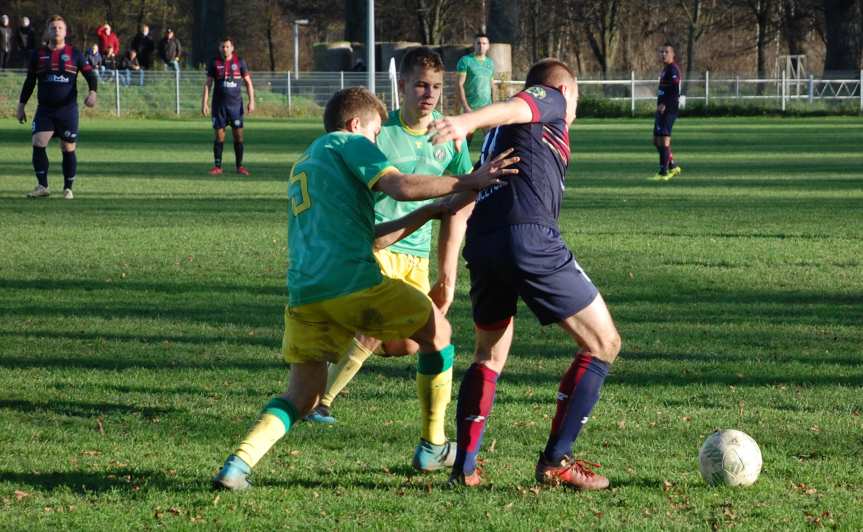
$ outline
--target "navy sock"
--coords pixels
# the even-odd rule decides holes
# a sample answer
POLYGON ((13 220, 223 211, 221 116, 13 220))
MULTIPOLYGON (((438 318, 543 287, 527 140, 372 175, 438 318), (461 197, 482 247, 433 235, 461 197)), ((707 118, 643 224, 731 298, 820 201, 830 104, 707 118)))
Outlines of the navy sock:
POLYGON ((545 450, 545 458, 552 462, 559 462, 564 456, 572 454, 572 446, 584 424, 588 421, 591 411, 599 399, 601 388, 608 373, 609 365, 585 352, 580 352, 562 379, 558 395, 558 408, 552 425, 552 429, 545 450), (569 393, 564 392, 570 382, 575 382, 569 393))
POLYGON ((244 152, 244 146, 243 142, 238 142, 234 141, 234 149, 236 161, 236 167, 239 168, 242 164, 244 152))
POLYGON ((667 172, 670 155, 670 149, 663 145, 660 149, 660 172, 662 173, 667 172))
POLYGON ((457 430, 457 453, 452 473, 459 474, 470 474, 474 472, 488 417, 493 405, 496 389, 498 374, 484 365, 475 363, 468 368, 463 378, 460 388, 457 406, 456 418, 457 430))
POLYGON ((49 167, 49 162, 45 147, 41 147, 33 146, 32 163, 38 183, 44 187, 48 188, 48 180, 47 176, 49 167))
POLYGON ((222 164, 222 158, 224 143, 222 142, 214 141, 213 147, 214 159, 214 166, 221 168, 222 164))
POLYGON ((72 189, 75 179, 77 171, 77 157, 75 151, 66 152, 62 152, 63 159, 62 164, 64 179, 64 189, 72 189))

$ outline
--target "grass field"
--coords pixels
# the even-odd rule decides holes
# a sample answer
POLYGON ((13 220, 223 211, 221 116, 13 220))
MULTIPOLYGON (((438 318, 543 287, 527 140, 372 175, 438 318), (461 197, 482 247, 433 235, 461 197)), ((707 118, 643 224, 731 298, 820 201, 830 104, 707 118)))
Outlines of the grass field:
MULTIPOLYGON (((282 389, 288 373, 279 356, 286 256, 286 180, 289 165, 320 130, 318 122, 248 121, 246 161, 253 177, 210 177, 211 133, 207 121, 83 121, 75 201, 62 201, 59 149, 50 147, 52 199, 29 201, 22 196, 33 187, 28 128, 6 121, 0 128, 0 529, 232 528, 527 529, 802 529, 813 527, 863 529, 863 123, 860 118, 776 119, 681 119, 675 127, 675 153, 686 172, 669 183, 647 183, 656 161, 647 120, 578 121, 571 136, 574 156, 560 222, 567 240, 606 298, 625 343, 591 421, 576 444, 579 457, 601 462, 613 485, 607 492, 579 493, 535 487, 532 467, 547 435, 558 380, 574 352, 561 330, 540 328, 523 308, 509 365, 501 380, 483 452, 489 485, 473 491, 448 491, 445 474, 414 476, 408 462, 419 433, 412 360, 373 358, 334 406, 341 422, 333 427, 298 425, 257 468, 253 493, 213 494, 208 481, 269 396, 282 389), (760 443, 765 463, 760 481, 749 489, 708 489, 697 472, 697 449, 712 429, 733 427, 746 431, 760 443)), ((468 365, 473 338, 464 274, 453 310, 457 382, 468 365)), ((228 144, 226 167, 234 161, 228 144)))

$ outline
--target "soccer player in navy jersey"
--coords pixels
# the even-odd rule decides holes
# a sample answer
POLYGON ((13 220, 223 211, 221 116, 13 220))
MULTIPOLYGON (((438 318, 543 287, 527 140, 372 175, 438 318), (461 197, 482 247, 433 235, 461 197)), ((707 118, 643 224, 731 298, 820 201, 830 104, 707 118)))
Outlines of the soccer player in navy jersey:
POLYGON ((569 128, 576 114, 578 91, 575 75, 567 65, 555 59, 545 59, 533 65, 528 73, 524 90, 506 102, 497 103, 467 114, 435 121, 433 143, 462 138, 476 128, 493 127, 485 139, 480 161, 486 161, 510 147, 521 159, 515 166, 519 172, 504 179, 505 184, 490 186, 480 191, 468 225, 464 252, 471 280, 470 294, 476 331, 475 360, 464 375, 459 393, 457 411, 457 455, 450 479, 452 485, 476 486, 482 482, 476 459, 495 396, 496 385, 512 344, 517 301, 520 296, 543 325, 555 323, 565 330, 578 346, 572 363, 559 382, 556 411, 548 440, 536 463, 535 476, 540 483, 586 489, 606 489, 609 479, 594 472, 587 461, 574 459, 572 445, 591 413, 611 364, 619 353, 621 341, 606 304, 561 237, 558 221, 565 182, 565 173, 570 159, 569 128))
POLYGON ((672 129, 678 113, 680 93, 681 77, 680 70, 675 61, 674 48, 667 43, 659 48, 659 55, 663 65, 663 69, 660 75, 657 97, 657 106, 654 127, 654 144, 659 154, 659 169, 658 173, 647 179, 653 181, 666 181, 681 173, 682 169, 674 162, 671 150, 671 137, 672 129))
POLYGON ((63 17, 52 16, 47 27, 48 45, 35 50, 30 57, 27 76, 23 85, 16 114, 20 123, 27 122, 25 106, 38 84, 38 104, 32 125, 33 165, 38 183, 35 189, 26 195, 31 198, 49 197, 48 178, 49 163, 46 147, 55 134, 61 138, 62 164, 64 179, 64 199, 74 199, 72 190, 77 170, 76 144, 78 133, 77 79, 79 71, 85 78, 90 89, 84 101, 86 106, 93 107, 97 99, 97 77, 92 67, 81 52, 65 42, 67 27, 63 17))
POLYGON ((220 41, 220 57, 216 58, 208 65, 207 76, 203 89, 201 113, 205 116, 210 115, 209 97, 210 87, 214 85, 212 108, 212 122, 215 133, 213 149, 214 157, 214 167, 208 172, 212 175, 222 175, 222 156, 225 137, 225 128, 230 124, 232 131, 236 169, 237 173, 246 176, 250 175, 249 171, 242 165, 244 152, 243 123, 244 110, 240 81, 245 84, 248 97, 247 112, 252 113, 255 109, 254 88, 246 63, 234 53, 234 44, 232 38, 226 37, 220 41))

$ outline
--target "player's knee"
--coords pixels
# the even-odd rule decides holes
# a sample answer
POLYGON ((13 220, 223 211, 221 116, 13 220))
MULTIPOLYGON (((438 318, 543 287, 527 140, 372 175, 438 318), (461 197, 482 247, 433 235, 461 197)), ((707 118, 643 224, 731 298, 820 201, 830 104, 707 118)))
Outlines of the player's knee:
POLYGON ((615 361, 621 349, 622 341, 616 330, 615 330, 599 338, 598 347, 593 353, 599 359, 610 364, 615 361))

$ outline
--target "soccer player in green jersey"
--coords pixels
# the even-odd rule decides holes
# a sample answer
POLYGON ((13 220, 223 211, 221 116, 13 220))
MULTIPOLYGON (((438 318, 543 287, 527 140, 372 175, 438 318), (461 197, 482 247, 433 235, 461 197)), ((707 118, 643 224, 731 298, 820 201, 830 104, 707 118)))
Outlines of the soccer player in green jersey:
POLYGON ((385 340, 412 338, 424 353, 436 353, 440 357, 452 356, 450 323, 422 292, 401 281, 383 276, 372 252, 377 238, 392 242, 447 209, 455 209, 448 200, 428 205, 408 216, 388 224, 375 225, 374 194, 379 191, 400 200, 421 200, 459 192, 469 192, 500 182, 498 177, 516 172, 506 168, 518 159, 501 157, 470 174, 458 177, 406 174, 396 169, 374 143, 387 113, 382 103, 367 89, 356 87, 336 92, 325 108, 324 123, 327 133, 316 140, 294 164, 289 179, 287 303, 282 351, 285 360, 292 365, 287 390, 267 403, 257 421, 212 481, 215 489, 241 490, 251 486, 247 479, 255 465, 292 426, 315 406, 327 382, 327 362, 336 362, 358 332, 385 340))
MULTIPOLYGON (((439 55, 428 47, 420 47, 407 52, 400 64, 400 90, 403 95, 403 107, 391 112, 377 139, 377 146, 402 173, 463 175, 471 172, 472 166, 466 144, 459 152, 452 142, 435 147, 427 141, 426 132, 429 122, 443 117, 435 110, 442 92, 444 65, 439 55)), ((471 206, 450 216, 442 216, 438 243, 438 281, 431 287, 429 280, 429 259, 432 236, 432 222, 428 223, 406 238, 388 248, 377 250, 375 256, 385 276, 401 280, 428 295, 444 315, 453 303, 459 252, 471 206)), ((456 451, 445 436, 445 418, 452 391, 452 357, 442 357, 435 353, 424 353, 418 358, 416 378, 422 423, 420 441, 415 450, 413 466, 420 471, 431 471, 451 466, 456 451)), ((358 336, 339 362, 330 368, 327 386, 320 403, 306 419, 321 423, 335 423, 331 410, 334 399, 357 373, 367 358, 382 345, 379 339, 358 336)), ((397 220, 432 201, 398 201, 383 193, 375 193, 375 221, 380 223, 397 220)), ((383 347, 385 355, 396 356, 418 353, 419 347, 415 341, 386 342, 383 347)))
MULTIPOLYGON (((457 64, 459 99, 464 113, 468 113, 491 104, 493 100, 493 89, 494 61, 487 55, 490 45, 489 37, 482 32, 475 36, 473 53, 462 56, 457 64)), ((467 136, 468 145, 471 141, 472 133, 467 136)))

